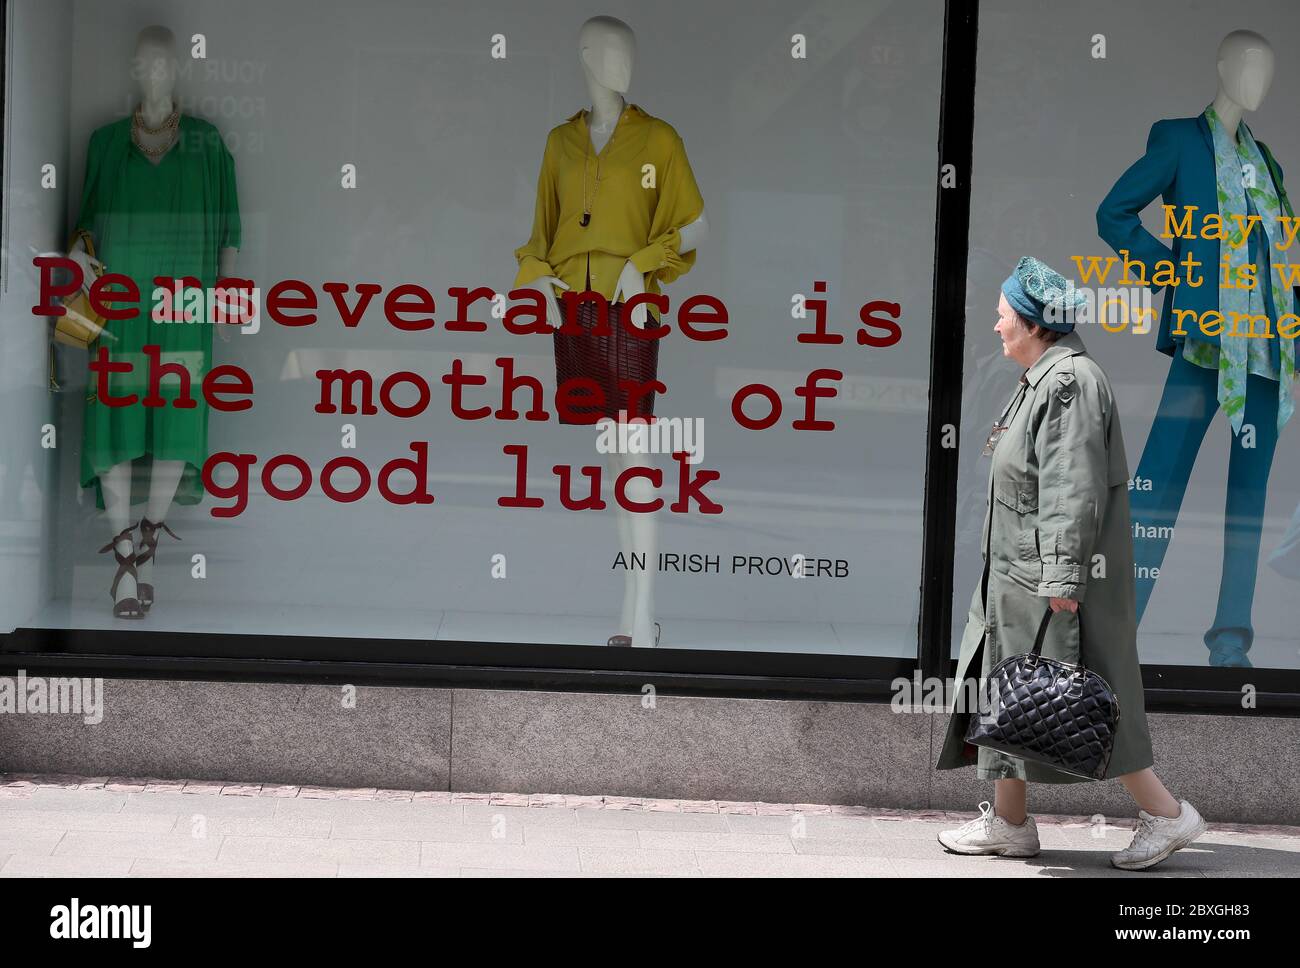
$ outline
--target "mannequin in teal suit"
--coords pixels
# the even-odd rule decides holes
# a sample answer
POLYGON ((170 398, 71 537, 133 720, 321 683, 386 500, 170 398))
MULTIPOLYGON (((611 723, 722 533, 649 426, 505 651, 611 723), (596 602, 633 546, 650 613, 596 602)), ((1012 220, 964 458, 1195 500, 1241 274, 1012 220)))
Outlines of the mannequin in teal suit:
MULTIPOLYGON (((1179 265, 1189 252, 1200 264, 1194 271, 1206 279, 1200 287, 1186 285, 1186 270, 1180 266, 1181 286, 1166 286, 1156 348, 1172 358, 1161 401, 1136 472, 1131 497, 1134 538, 1137 617, 1140 621, 1156 580, 1201 442, 1219 406, 1216 372, 1184 359, 1183 339, 1195 339, 1217 347, 1219 335, 1207 335, 1188 316, 1180 327, 1175 321, 1174 309, 1189 309, 1198 315, 1220 308, 1220 241, 1216 238, 1174 238, 1168 247, 1142 226, 1139 214, 1159 195, 1180 220, 1195 205, 1192 224, 1198 228, 1206 213, 1219 213, 1214 145, 1207 119, 1203 116, 1157 121, 1150 130, 1145 154, 1122 175, 1097 209, 1098 234, 1118 253, 1143 264, 1148 281, 1155 275, 1157 263, 1168 259, 1179 265)), ((1253 426, 1253 439, 1244 434, 1231 438, 1221 579, 1216 618, 1204 637, 1211 665, 1250 666, 1247 654, 1254 636, 1251 618, 1267 484, 1277 439, 1278 384, 1251 371, 1247 381, 1244 423, 1253 426)), ((1220 93, 1213 106, 1235 131, 1243 108, 1254 110, 1262 100, 1272 75, 1271 49, 1259 35, 1239 32, 1228 36, 1220 50, 1220 93), (1232 41, 1243 36, 1256 57, 1247 63, 1233 63, 1232 41), (1260 84, 1259 51, 1267 53, 1267 70, 1260 84)), ((1257 266, 1257 278, 1267 280, 1272 272, 1268 240, 1258 228, 1249 236, 1249 261, 1257 266)), ((1260 286, 1275 330, 1279 312, 1269 285, 1260 286)), ((1279 362, 1281 337, 1267 340, 1274 367, 1279 362)), ((1282 313, 1296 311, 1289 293, 1282 313)), ((1281 194, 1281 168, 1273 172, 1281 194)))

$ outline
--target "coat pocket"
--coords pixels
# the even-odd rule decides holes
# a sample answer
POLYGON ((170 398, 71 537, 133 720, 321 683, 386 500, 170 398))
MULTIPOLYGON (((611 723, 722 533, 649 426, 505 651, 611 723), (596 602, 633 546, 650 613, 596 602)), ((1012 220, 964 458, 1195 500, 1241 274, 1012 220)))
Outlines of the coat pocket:
POLYGON ((1038 494, 1036 482, 1023 480, 1005 479, 996 483, 994 490, 998 513, 993 524, 992 546, 995 561, 1002 563, 1009 577, 1025 588, 1035 591, 1041 578, 1041 561, 1037 526, 1038 494))
POLYGON ((1000 503, 1019 514, 1035 514, 1038 508, 1038 492, 1036 482, 1028 481, 1019 481, 1012 479, 1005 479, 997 482, 994 491, 995 498, 1000 503))
POLYGON ((1037 527, 1020 529, 1017 538, 1019 556, 1022 561, 1037 563, 1041 562, 1039 536, 1037 527))

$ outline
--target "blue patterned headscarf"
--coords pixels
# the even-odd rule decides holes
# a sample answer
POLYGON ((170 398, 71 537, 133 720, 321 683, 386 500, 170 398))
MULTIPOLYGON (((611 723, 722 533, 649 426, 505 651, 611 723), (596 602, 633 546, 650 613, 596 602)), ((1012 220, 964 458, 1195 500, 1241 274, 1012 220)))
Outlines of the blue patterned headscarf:
POLYGON ((1083 294, 1075 288, 1073 283, 1035 257, 1022 257, 1002 287, 1003 293, 1014 310, 1026 320, 1054 331, 1066 333, 1073 331, 1077 317, 1087 303, 1083 294))

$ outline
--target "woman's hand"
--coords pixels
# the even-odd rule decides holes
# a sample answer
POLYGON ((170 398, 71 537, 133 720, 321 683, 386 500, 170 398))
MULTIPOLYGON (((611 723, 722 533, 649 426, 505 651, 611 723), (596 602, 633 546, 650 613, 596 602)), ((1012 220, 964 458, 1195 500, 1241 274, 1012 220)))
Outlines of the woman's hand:
POLYGON ((1052 612, 1058 612, 1063 610, 1073 612, 1077 612, 1079 603, 1075 600, 1071 599, 1055 597, 1051 597, 1049 602, 1052 612))

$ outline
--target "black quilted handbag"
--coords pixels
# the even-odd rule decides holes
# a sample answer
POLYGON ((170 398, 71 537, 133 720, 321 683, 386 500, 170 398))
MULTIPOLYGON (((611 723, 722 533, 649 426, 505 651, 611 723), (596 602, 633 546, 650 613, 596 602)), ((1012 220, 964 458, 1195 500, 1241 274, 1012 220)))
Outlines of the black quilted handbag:
POLYGON ((1041 622, 1032 651, 1007 658, 992 669, 980 692, 979 709, 970 715, 965 741, 1023 759, 1040 762, 1067 773, 1091 779, 1103 779, 1111 756, 1119 714, 1119 702, 1106 680, 1083 665, 1082 605, 1078 611, 1081 660, 1079 665, 1040 655, 1052 612, 1049 606, 1041 622))

